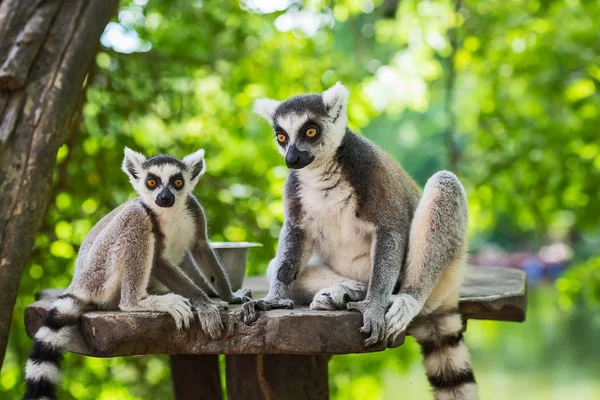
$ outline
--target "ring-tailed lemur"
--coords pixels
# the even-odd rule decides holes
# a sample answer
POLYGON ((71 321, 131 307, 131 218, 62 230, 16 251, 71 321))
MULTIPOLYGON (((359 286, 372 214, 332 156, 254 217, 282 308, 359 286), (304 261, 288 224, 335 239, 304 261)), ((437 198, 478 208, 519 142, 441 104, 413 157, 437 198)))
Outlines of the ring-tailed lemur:
POLYGON ((368 346, 384 340, 391 345, 410 324, 409 331, 421 345, 428 377, 438 399, 472 399, 478 396, 467 349, 462 339, 463 326, 458 309, 458 295, 466 263, 467 246, 466 233, 468 217, 466 196, 462 185, 455 175, 445 171, 439 172, 430 178, 422 192, 397 162, 375 145, 347 128, 347 89, 338 83, 321 94, 298 95, 281 102, 264 98, 255 102, 255 111, 272 123, 278 148, 290 170, 284 189, 285 216, 276 256, 269 265, 270 291, 264 299, 246 303, 243 308, 243 319, 248 324, 256 319, 256 309, 291 308, 294 301, 309 305, 313 309, 348 309, 361 311, 364 323, 361 332, 369 334, 364 343, 368 346))
POLYGON ((226 308, 226 302, 215 303, 178 268, 185 255, 193 260, 219 297, 229 303, 241 303, 250 300, 251 292, 246 288, 232 294, 228 277, 208 242, 205 212, 192 191, 205 169, 204 150, 200 150, 180 160, 166 155, 159 155, 146 159, 143 155, 126 148, 122 167, 139 196, 123 204, 104 217, 90 230, 82 244, 77 257, 74 276, 68 288, 53 304, 36 334, 34 344, 26 365, 26 388, 25 399, 55 398, 55 386, 60 380, 59 363, 63 348, 76 335, 79 316, 87 309, 119 309, 125 311, 155 311, 168 313, 174 318, 177 329, 188 328, 194 320, 193 307, 197 310, 201 328, 214 340, 218 339, 223 329, 219 308, 226 308), (174 293, 160 294, 148 294, 149 287, 153 286, 153 280, 157 280, 174 293))

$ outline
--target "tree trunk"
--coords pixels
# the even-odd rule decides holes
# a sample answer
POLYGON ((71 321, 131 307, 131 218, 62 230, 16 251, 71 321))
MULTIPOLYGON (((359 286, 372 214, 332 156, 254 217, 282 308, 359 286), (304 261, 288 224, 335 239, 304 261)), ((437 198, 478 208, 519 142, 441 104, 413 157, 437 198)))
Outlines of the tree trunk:
POLYGON ((42 222, 46 208, 57 151, 63 141, 64 133, 75 112, 88 69, 94 59, 102 31, 117 9, 118 0, 0 0, 0 369, 4 356, 19 282, 34 242, 35 235, 42 222))

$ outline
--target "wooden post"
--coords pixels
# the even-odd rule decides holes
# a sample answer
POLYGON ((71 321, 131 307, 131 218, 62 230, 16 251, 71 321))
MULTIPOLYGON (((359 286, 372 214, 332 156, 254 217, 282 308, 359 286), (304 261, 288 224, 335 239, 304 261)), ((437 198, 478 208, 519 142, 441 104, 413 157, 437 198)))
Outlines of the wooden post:
POLYGON ((227 393, 230 400, 324 400, 329 399, 328 376, 328 365, 329 355, 286 355, 260 354, 258 355, 226 355, 226 369, 227 393))
POLYGON ((218 355, 171 355, 170 360, 173 388, 176 400, 220 400, 223 398, 220 379, 218 355))

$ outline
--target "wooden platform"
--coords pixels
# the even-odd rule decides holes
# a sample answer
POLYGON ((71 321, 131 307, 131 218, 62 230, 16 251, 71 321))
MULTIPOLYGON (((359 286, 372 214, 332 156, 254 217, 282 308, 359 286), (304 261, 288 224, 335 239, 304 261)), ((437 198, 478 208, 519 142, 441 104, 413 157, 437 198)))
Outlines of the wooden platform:
MULTIPOLYGON (((273 310, 261 314, 257 322, 250 326, 243 324, 238 317, 240 306, 233 306, 222 314, 226 329, 224 337, 218 341, 211 341, 195 323, 188 331, 177 332, 173 320, 166 314, 143 312, 100 311, 83 314, 80 324, 81 340, 74 340, 68 347, 68 351, 96 357, 107 357, 150 354, 243 354, 247 355, 260 354, 313 355, 359 353, 385 350, 384 345, 365 349, 359 329, 362 324, 362 317, 358 312, 342 311, 313 311, 301 306, 291 310, 273 310)), ((470 269, 461 292, 460 311, 467 318, 522 322, 526 319, 526 294, 525 275, 521 270, 491 267, 475 267, 470 269)), ((40 293, 38 300, 27 308, 25 314, 25 323, 28 335, 32 337, 39 327, 40 321, 51 306, 51 300, 63 291, 51 288, 40 293)), ((252 288, 255 298, 263 296, 268 288, 265 277, 246 278, 245 285, 252 288)))

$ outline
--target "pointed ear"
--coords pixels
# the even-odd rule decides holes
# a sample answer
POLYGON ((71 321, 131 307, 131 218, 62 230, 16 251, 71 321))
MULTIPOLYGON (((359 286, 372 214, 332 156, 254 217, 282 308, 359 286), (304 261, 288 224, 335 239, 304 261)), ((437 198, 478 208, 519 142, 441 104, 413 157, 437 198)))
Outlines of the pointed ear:
POLYGON ((276 110, 280 103, 281 102, 271 99, 263 98, 257 100, 254 102, 253 111, 257 114, 268 120, 270 122, 272 122, 276 110))
POLYGON ((122 169, 130 178, 130 180, 135 181, 138 179, 142 171, 142 163, 146 161, 145 155, 134 151, 127 147, 125 147, 124 153, 125 153, 122 165, 122 169))
POLYGON ((204 149, 201 149, 185 157, 182 161, 183 163, 191 174, 191 179, 194 180, 204 173, 206 171, 206 167, 204 159, 204 153, 205 153, 204 149))
POLYGON ((338 81, 336 84, 322 93, 323 101, 325 105, 330 116, 332 116, 336 121, 340 114, 346 107, 349 93, 348 89, 342 84, 338 81))

